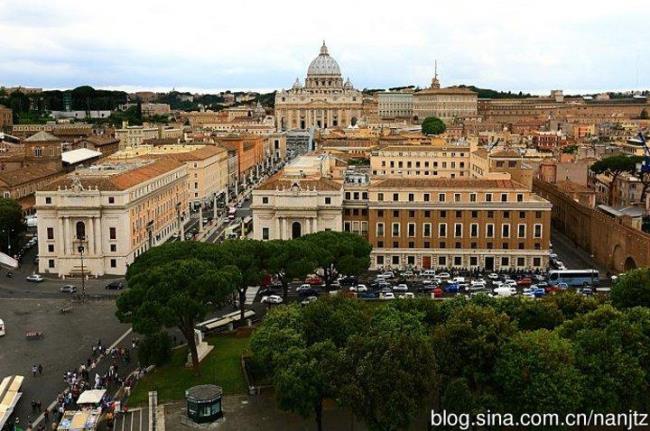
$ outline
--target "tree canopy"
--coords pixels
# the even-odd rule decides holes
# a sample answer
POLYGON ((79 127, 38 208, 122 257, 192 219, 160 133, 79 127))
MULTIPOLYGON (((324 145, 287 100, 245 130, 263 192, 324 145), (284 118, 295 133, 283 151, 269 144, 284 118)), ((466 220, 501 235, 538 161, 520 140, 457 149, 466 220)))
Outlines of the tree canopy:
MULTIPOLYGON (((634 157, 623 155, 613 155, 615 156, 606 157, 595 162, 589 169, 596 174, 607 174, 612 177, 612 184, 614 184, 617 178, 624 172, 634 173, 636 170, 636 161, 634 157)), ((613 195, 615 187, 609 187, 608 204, 613 205, 613 195)))
POLYGON ((611 290, 610 295, 613 304, 619 308, 629 308, 637 306, 650 307, 650 268, 638 268, 621 275, 617 280, 611 290))
POLYGON ((13 199, 0 197, 0 251, 7 251, 9 243, 11 246, 11 251, 17 251, 20 240, 26 228, 23 218, 21 205, 13 199))
POLYGON ((440 119, 436 117, 428 117, 423 120, 422 125, 422 133, 428 135, 438 135, 444 133, 446 129, 445 123, 440 119))

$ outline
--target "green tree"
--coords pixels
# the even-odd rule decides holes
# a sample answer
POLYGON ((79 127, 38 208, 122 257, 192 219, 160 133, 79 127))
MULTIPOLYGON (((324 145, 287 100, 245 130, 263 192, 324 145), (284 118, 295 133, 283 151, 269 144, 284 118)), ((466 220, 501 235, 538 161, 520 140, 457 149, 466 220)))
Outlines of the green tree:
POLYGON ((339 372, 335 375, 340 401, 364 420, 370 430, 396 430, 407 429, 415 416, 426 405, 430 405, 435 383, 435 365, 431 340, 427 334, 426 328, 413 314, 405 313, 390 307, 385 307, 376 311, 366 333, 351 337, 341 357, 339 372))
POLYGON ((422 125, 422 133, 426 135, 438 135, 444 133, 446 129, 445 123, 440 119, 436 117, 428 117, 423 120, 422 125))
POLYGON ((370 264, 370 253, 372 248, 367 240, 356 234, 344 232, 324 231, 302 236, 297 240, 307 242, 313 253, 313 256, 317 264, 323 271, 323 279, 328 290, 338 274, 357 275, 367 270, 370 264))
POLYGON ((546 330, 540 330, 532 332, 521 332, 515 335, 504 347, 496 363, 495 379, 499 384, 499 399, 503 410, 516 414, 535 412, 541 413, 552 412, 560 414, 577 411, 581 404, 582 386, 582 378, 575 364, 575 359, 571 342, 561 338, 557 333, 546 330))
POLYGON ((647 360, 648 338, 638 321, 650 322, 646 308, 646 318, 630 320, 626 314, 606 305, 595 311, 576 319, 565 327, 559 327, 559 333, 570 338, 574 346, 576 365, 584 379, 583 410, 590 410, 611 412, 646 408, 648 400, 647 392, 648 376, 643 364, 647 360), (640 351, 636 346, 646 346, 640 351))
POLYGON ((172 342, 170 336, 165 331, 162 331, 150 334, 147 334, 140 344, 138 344, 138 359, 140 366, 145 367, 153 364, 159 366, 167 362, 171 359, 172 342))
POLYGON ((596 174, 608 174, 611 178, 611 184, 609 188, 608 199, 608 205, 612 205, 616 180, 618 179, 620 175, 626 172, 633 173, 636 171, 636 162, 634 157, 623 155, 616 155, 601 159, 591 165, 590 170, 596 174))
POLYGON ((209 309, 209 302, 214 306, 222 305, 231 294, 238 282, 239 275, 237 270, 231 267, 218 267, 210 263, 196 259, 188 258, 150 267, 140 272, 128 274, 128 289, 118 297, 116 314, 120 321, 132 323, 134 331, 147 335, 159 332, 162 328, 177 327, 186 339, 191 356, 194 369, 198 372, 198 355, 194 335, 195 324, 203 318, 209 309))
POLYGON ((360 302, 340 296, 330 297, 326 296, 302 309, 302 322, 305 340, 309 344, 330 341, 338 348, 344 347, 351 336, 361 333, 367 324, 367 318, 360 302))
POLYGON ((558 307, 557 303, 546 299, 535 301, 531 301, 521 297, 516 296, 514 297, 504 298, 496 304, 496 308, 507 314, 511 319, 517 323, 519 329, 528 331, 540 329, 552 329, 559 325, 564 321, 564 317, 558 307))
POLYGON ((7 251, 7 254, 14 254, 18 251, 18 246, 23 234, 26 229, 22 213, 22 209, 18 202, 9 198, 0 198, 0 251, 7 251), (9 251, 13 249, 13 253, 9 251))
POLYGON ((253 359, 263 370, 272 375, 276 367, 278 366, 279 356, 293 347, 305 348, 307 344, 304 336, 302 312, 301 308, 294 304, 287 306, 271 308, 260 325, 252 334, 250 344, 251 350, 254 354, 253 359))
POLYGON ((637 306, 650 307, 650 268, 638 268, 621 275, 612 288, 610 293, 610 297, 615 307, 623 309, 637 306))
POLYGON ((313 412, 318 431, 323 431, 322 423, 323 401, 335 396, 336 390, 333 384, 333 377, 337 371, 338 355, 337 349, 330 341, 324 341, 301 348, 294 346, 279 356, 279 364, 273 376, 273 383, 278 404, 284 410, 291 411, 308 418, 313 412))
MULTIPOLYGON (((504 345, 515 332, 516 328, 507 315, 497 312, 493 307, 470 304, 464 307, 453 310, 447 321, 435 327, 433 334, 434 353, 438 364, 444 364, 440 371, 443 394, 446 393, 450 385, 459 385, 458 378, 462 379, 471 392, 473 401, 468 400, 476 405, 480 405, 479 400, 493 393, 495 365, 499 353, 504 345)), ((460 387, 455 387, 451 392, 457 392, 460 387)))
POLYGON ((299 241, 294 241, 274 240, 267 243, 269 250, 268 270, 277 276, 283 287, 283 297, 286 302, 288 295, 288 286, 291 281, 296 278, 304 279, 305 276, 314 271, 317 264, 312 256, 311 249, 307 243, 299 241))

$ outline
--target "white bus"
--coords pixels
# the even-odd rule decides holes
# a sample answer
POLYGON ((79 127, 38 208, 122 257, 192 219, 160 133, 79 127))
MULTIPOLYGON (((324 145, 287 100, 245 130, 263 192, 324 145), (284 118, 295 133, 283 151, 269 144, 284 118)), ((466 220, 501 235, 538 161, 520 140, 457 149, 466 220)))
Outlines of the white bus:
POLYGON ((228 215, 228 219, 230 220, 234 220, 237 209, 236 207, 230 207, 229 210, 228 215))
POLYGON ((555 286, 561 283, 566 283, 567 286, 580 287, 588 285, 593 286, 597 286, 599 283, 599 274, 597 270, 593 269, 589 269, 587 270, 552 270, 549 272, 548 281, 549 285, 555 286))

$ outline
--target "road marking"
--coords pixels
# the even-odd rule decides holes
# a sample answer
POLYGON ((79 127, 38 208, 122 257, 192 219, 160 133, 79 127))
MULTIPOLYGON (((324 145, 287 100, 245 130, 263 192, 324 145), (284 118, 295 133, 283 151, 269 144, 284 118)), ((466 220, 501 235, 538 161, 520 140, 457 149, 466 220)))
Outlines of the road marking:
POLYGON ((111 345, 108 349, 109 350, 113 349, 115 347, 125 339, 132 331, 132 327, 131 327, 111 345))

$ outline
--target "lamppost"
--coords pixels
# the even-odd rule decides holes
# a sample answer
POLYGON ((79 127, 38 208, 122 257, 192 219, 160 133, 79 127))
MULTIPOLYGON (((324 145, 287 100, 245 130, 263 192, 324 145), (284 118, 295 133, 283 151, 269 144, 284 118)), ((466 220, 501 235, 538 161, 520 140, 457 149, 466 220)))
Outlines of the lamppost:
POLYGON ((81 273, 82 295, 82 303, 85 303, 85 299, 86 295, 85 290, 85 281, 84 264, 83 257, 84 247, 82 242, 84 239, 82 236, 79 240, 80 244, 77 249, 80 254, 81 269, 81 273))
POLYGON ((11 232, 15 232, 14 231, 13 227, 12 229, 7 228, 2 230, 3 234, 6 230, 7 236, 7 255, 10 256, 11 256, 11 247, 10 236, 11 232))

